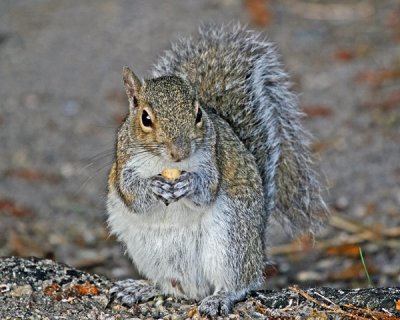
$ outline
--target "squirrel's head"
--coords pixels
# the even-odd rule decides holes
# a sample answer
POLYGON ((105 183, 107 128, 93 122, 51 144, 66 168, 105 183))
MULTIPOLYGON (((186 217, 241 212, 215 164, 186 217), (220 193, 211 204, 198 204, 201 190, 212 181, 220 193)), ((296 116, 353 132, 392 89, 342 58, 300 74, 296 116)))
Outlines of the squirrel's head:
POLYGON ((126 92, 128 96, 130 107, 130 113, 127 119, 131 134, 134 135, 134 141, 139 144, 144 149, 169 160, 178 162, 187 158, 192 154, 201 143, 205 136, 204 116, 195 94, 191 88, 185 81, 178 77, 174 76, 167 76, 146 80, 142 83, 138 78, 128 67, 124 67, 123 72, 123 79, 126 92))

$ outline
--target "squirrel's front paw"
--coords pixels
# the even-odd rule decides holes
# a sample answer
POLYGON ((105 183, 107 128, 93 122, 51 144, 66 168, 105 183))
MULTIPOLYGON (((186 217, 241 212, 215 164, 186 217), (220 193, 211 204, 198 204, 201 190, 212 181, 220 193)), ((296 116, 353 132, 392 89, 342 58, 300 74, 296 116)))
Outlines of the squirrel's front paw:
POLYGON ((156 197, 158 199, 162 201, 167 205, 168 205, 174 201, 176 201, 173 193, 173 189, 171 183, 163 177, 159 175, 151 178, 150 185, 150 187, 153 193, 156 197))
POLYGON ((172 181, 168 180, 161 175, 155 176, 151 178, 150 186, 154 194, 158 199, 162 201, 167 205, 168 205, 192 193, 194 184, 195 174, 190 172, 183 172, 178 179, 172 181))
POLYGON ((112 298, 112 300, 116 299, 121 301, 123 305, 131 306, 134 304, 141 302, 145 302, 161 294, 161 292, 147 281, 143 280, 126 279, 121 281, 116 282, 114 287, 110 291, 112 298))
POLYGON ((195 174, 191 172, 183 172, 180 177, 176 180, 174 182, 172 185, 173 191, 173 195, 176 200, 178 200, 188 195, 193 192, 195 174))

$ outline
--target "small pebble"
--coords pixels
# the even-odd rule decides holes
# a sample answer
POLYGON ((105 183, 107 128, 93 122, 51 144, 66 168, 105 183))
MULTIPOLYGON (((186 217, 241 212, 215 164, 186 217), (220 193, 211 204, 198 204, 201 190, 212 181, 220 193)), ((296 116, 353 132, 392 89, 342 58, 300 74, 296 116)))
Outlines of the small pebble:
POLYGON ((32 94, 28 94, 25 98, 25 106, 29 109, 37 109, 39 105, 39 100, 38 95, 30 93, 32 94))
POLYGON ((346 210, 349 206, 349 199, 343 196, 340 196, 336 201, 334 205, 336 210, 341 211, 342 211, 346 210))
POLYGON ((297 274, 297 280, 301 282, 312 281, 320 281, 322 280, 322 276, 320 272, 308 271, 302 271, 297 274))
POLYGON ((159 307, 163 305, 164 304, 164 300, 163 297, 157 297, 155 300, 155 307, 159 307))
POLYGON ((25 295, 31 295, 33 292, 32 287, 29 284, 25 285, 16 287, 12 290, 11 295, 15 297, 19 297, 25 295))
POLYGON ((104 306, 104 307, 108 305, 109 301, 109 300, 106 295, 96 295, 98 296, 93 296, 93 299, 97 301, 102 305, 104 306))
POLYGON ((63 107, 64 111, 65 114, 69 116, 74 116, 78 114, 80 110, 81 106, 80 105, 77 101, 73 100, 68 100, 68 101, 64 103, 63 107))
POLYGON ((0 293, 4 293, 10 291, 11 285, 9 284, 0 284, 0 293))

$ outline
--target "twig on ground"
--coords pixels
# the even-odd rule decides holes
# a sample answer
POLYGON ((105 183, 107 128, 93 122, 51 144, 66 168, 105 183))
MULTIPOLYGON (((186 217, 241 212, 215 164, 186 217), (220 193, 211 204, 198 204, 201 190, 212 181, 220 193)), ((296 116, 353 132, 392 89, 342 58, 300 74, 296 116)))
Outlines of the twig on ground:
POLYGON ((336 314, 347 317, 360 320, 368 320, 368 318, 352 314, 341 309, 339 305, 335 304, 332 305, 332 306, 317 300, 304 291, 299 288, 295 286, 291 287, 289 287, 289 289, 296 293, 301 295, 301 296, 319 306, 329 310, 335 313, 336 314))

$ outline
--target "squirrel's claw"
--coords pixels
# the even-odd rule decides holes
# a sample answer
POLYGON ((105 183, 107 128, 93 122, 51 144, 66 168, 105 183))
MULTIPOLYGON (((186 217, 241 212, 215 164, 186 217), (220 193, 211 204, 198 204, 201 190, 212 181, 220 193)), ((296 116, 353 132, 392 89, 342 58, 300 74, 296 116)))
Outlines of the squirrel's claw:
POLYGON ((147 281, 143 280, 138 280, 129 279, 125 280, 116 282, 114 286, 110 291, 111 295, 111 299, 121 301, 123 305, 131 306, 134 304, 141 302, 145 302, 151 299, 156 296, 161 295, 161 292, 157 288, 147 281))
POLYGON ((198 310, 201 316, 208 316, 212 317, 223 316, 228 316, 232 309, 234 301, 226 294, 222 293, 220 294, 216 294, 209 296, 205 298, 200 302, 198 310))
POLYGON ((175 198, 173 194, 172 186, 166 179, 161 176, 155 176, 151 178, 150 185, 151 190, 158 200, 161 200, 167 206, 174 201, 175 201, 175 198))
POLYGON ((150 183, 152 187, 158 187, 163 189, 167 191, 171 190, 172 187, 170 182, 169 182, 163 177, 159 175, 151 178, 151 182, 150 183))
POLYGON ((184 172, 176 181, 172 186, 173 188, 173 196, 178 200, 185 196, 189 195, 193 190, 193 186, 194 174, 190 172, 184 172))
POLYGON ((175 197, 172 192, 164 190, 163 188, 159 187, 152 187, 153 194, 155 195, 157 199, 162 201, 167 205, 171 203, 175 200, 175 197))
POLYGON ((152 190, 154 195, 160 200, 164 202, 164 204, 168 206, 170 204, 177 201, 191 193, 193 188, 193 180, 194 178, 193 173, 187 172, 183 172, 179 178, 173 181, 168 181, 163 177, 159 175, 151 178, 150 187, 152 190))

